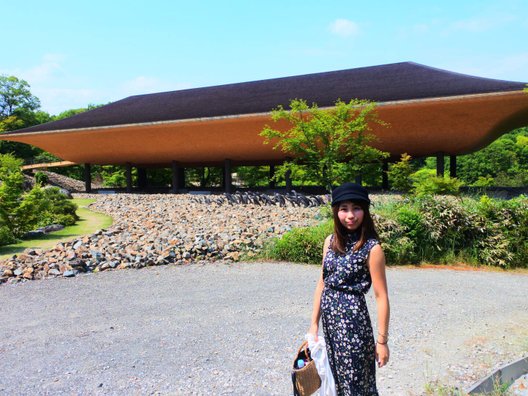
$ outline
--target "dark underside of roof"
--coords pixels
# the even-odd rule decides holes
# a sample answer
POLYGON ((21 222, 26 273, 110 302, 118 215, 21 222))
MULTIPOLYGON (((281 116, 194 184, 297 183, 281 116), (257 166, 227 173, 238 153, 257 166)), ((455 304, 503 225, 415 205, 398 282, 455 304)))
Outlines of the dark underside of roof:
POLYGON ((221 116, 269 112, 280 104, 286 107, 291 99, 298 98, 317 103, 321 107, 330 106, 339 98, 346 101, 356 98, 382 102, 498 92, 518 91, 524 89, 525 83, 489 79, 455 73, 410 62, 392 64, 321 73, 241 83, 142 95, 132 96, 104 106, 69 118, 15 131, 14 133, 86 128, 221 116))

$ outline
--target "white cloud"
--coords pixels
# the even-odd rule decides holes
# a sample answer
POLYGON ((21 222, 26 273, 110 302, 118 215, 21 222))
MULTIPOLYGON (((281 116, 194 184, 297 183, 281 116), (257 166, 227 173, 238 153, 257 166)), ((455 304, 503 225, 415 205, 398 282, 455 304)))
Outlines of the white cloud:
POLYGON ((42 58, 41 63, 29 69, 22 73, 24 79, 32 82, 30 83, 43 83, 47 82, 51 79, 55 78, 62 70, 61 63, 65 57, 60 54, 45 54, 42 58))
POLYGON ((510 23, 518 18, 512 15, 503 14, 505 15, 482 16, 478 16, 470 18, 463 20, 456 21, 450 24, 447 28, 447 32, 460 31, 465 31, 473 33, 479 33, 491 30, 502 25, 510 23))
POLYGON ((40 63, 35 66, 25 69, 18 68, 12 69, 0 69, 0 74, 8 75, 12 75, 27 81, 32 86, 35 84, 44 84, 49 82, 56 78, 61 74, 62 70, 61 62, 65 57, 61 54, 53 54, 49 53, 42 56, 40 63))
POLYGON ((48 88, 36 86, 32 91, 40 100, 42 105, 42 109, 52 114, 57 114, 68 109, 83 108, 90 104, 99 104, 109 102, 101 93, 94 89, 78 88, 48 88))
POLYGON ((123 90, 128 91, 135 93, 142 92, 140 93, 151 92, 158 90, 161 84, 159 79, 153 77, 143 76, 138 76, 121 84, 123 90))
POLYGON ((54 115, 69 109, 83 108, 90 104, 105 104, 111 101, 119 100, 127 96, 182 89, 191 88, 191 84, 185 83, 175 83, 148 76, 139 76, 123 82, 116 81, 110 85, 103 86, 99 84, 95 87, 78 76, 70 74, 63 66, 63 62, 66 57, 61 54, 48 53, 42 56, 38 64, 27 68, 4 69, 0 68, 0 74, 13 75, 27 81, 30 85, 31 92, 40 99, 42 110, 54 115))
POLYGON ((494 67, 490 70, 501 78, 521 81, 528 82, 528 52, 516 54, 499 59, 494 67))
POLYGON ((483 77, 513 81, 528 82, 528 52, 523 52, 504 57, 493 57, 479 58, 471 60, 463 60, 459 59, 450 61, 449 64, 439 65, 443 68, 456 71, 460 73, 483 77))
POLYGON ((345 19, 337 19, 330 24, 330 31, 334 34, 343 37, 347 37, 356 36, 359 32, 359 26, 355 22, 345 19))

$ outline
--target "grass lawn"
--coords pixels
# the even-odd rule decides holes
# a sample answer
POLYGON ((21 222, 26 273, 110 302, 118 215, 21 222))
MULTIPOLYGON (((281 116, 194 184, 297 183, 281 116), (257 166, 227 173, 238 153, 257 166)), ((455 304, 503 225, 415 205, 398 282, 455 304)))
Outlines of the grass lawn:
POLYGON ((62 230, 51 233, 38 238, 25 240, 19 243, 0 247, 0 259, 4 259, 18 253, 20 253, 27 248, 49 248, 54 246, 61 241, 67 241, 83 235, 90 234, 100 229, 109 227, 113 221, 111 217, 104 214, 88 210, 87 206, 95 201, 95 199, 76 198, 72 201, 78 205, 77 215, 81 218, 75 225, 66 227, 62 230))

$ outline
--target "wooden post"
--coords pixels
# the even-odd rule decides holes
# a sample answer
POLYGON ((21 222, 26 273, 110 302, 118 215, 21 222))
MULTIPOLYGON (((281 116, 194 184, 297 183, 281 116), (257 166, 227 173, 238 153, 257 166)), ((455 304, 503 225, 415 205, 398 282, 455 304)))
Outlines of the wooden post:
POLYGON ((388 175, 389 165, 388 159, 384 159, 382 165, 382 189, 385 190, 389 190, 390 186, 389 185, 388 175))
POLYGON ((91 193, 92 190, 91 185, 91 164, 85 162, 84 167, 85 189, 86 194, 87 193, 91 193))
POLYGON ((172 160, 171 164, 171 168, 172 172, 171 176, 172 176, 171 188, 171 192, 175 194, 179 193, 179 184, 180 168, 177 162, 172 160))
POLYGON ((436 169, 437 171, 437 177, 443 177, 444 175, 444 157, 443 153, 439 153, 436 155, 437 163, 436 169))
POLYGON ((146 168, 142 167, 138 167, 137 169, 138 175, 138 188, 141 190, 145 190, 147 186, 147 172, 146 168))
POLYGON ((232 191, 232 171, 231 160, 227 159, 225 159, 224 164, 224 189, 226 193, 231 193, 232 191))
POLYGON ((268 183, 269 188, 275 188, 276 183, 275 182, 274 175, 275 177, 275 167, 274 165, 270 165, 269 168, 269 185, 268 183))
MULTIPOLYGON (((292 187, 291 170, 287 170, 289 171, 286 171, 284 176, 285 178, 285 186, 286 192, 290 192, 292 191, 292 187)), ((291 162, 292 160, 292 158, 290 157, 286 157, 285 162, 291 162)))
POLYGON ((126 165, 125 173, 126 175, 126 191, 127 193, 131 193, 133 188, 132 177, 132 164, 127 162, 126 165))
POLYGON ((292 186, 291 171, 289 168, 285 173, 285 184, 286 192, 291 192, 292 190, 292 186))
POLYGON ((451 155, 450 158, 450 177, 455 178, 457 177, 457 156, 455 155, 451 155))
POLYGON ((178 179, 177 185, 178 187, 178 191, 180 192, 186 188, 185 168, 183 166, 179 166, 178 169, 177 175, 178 179))

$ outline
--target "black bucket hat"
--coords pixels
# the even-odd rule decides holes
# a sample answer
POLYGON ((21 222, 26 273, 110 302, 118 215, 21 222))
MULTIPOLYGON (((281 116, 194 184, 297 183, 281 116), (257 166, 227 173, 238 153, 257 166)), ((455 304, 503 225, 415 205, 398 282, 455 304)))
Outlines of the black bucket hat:
POLYGON ((350 182, 348 182, 334 189, 332 193, 332 201, 331 205, 334 206, 340 202, 347 201, 363 201, 370 205, 370 200, 368 194, 368 192, 365 188, 358 184, 350 182))

